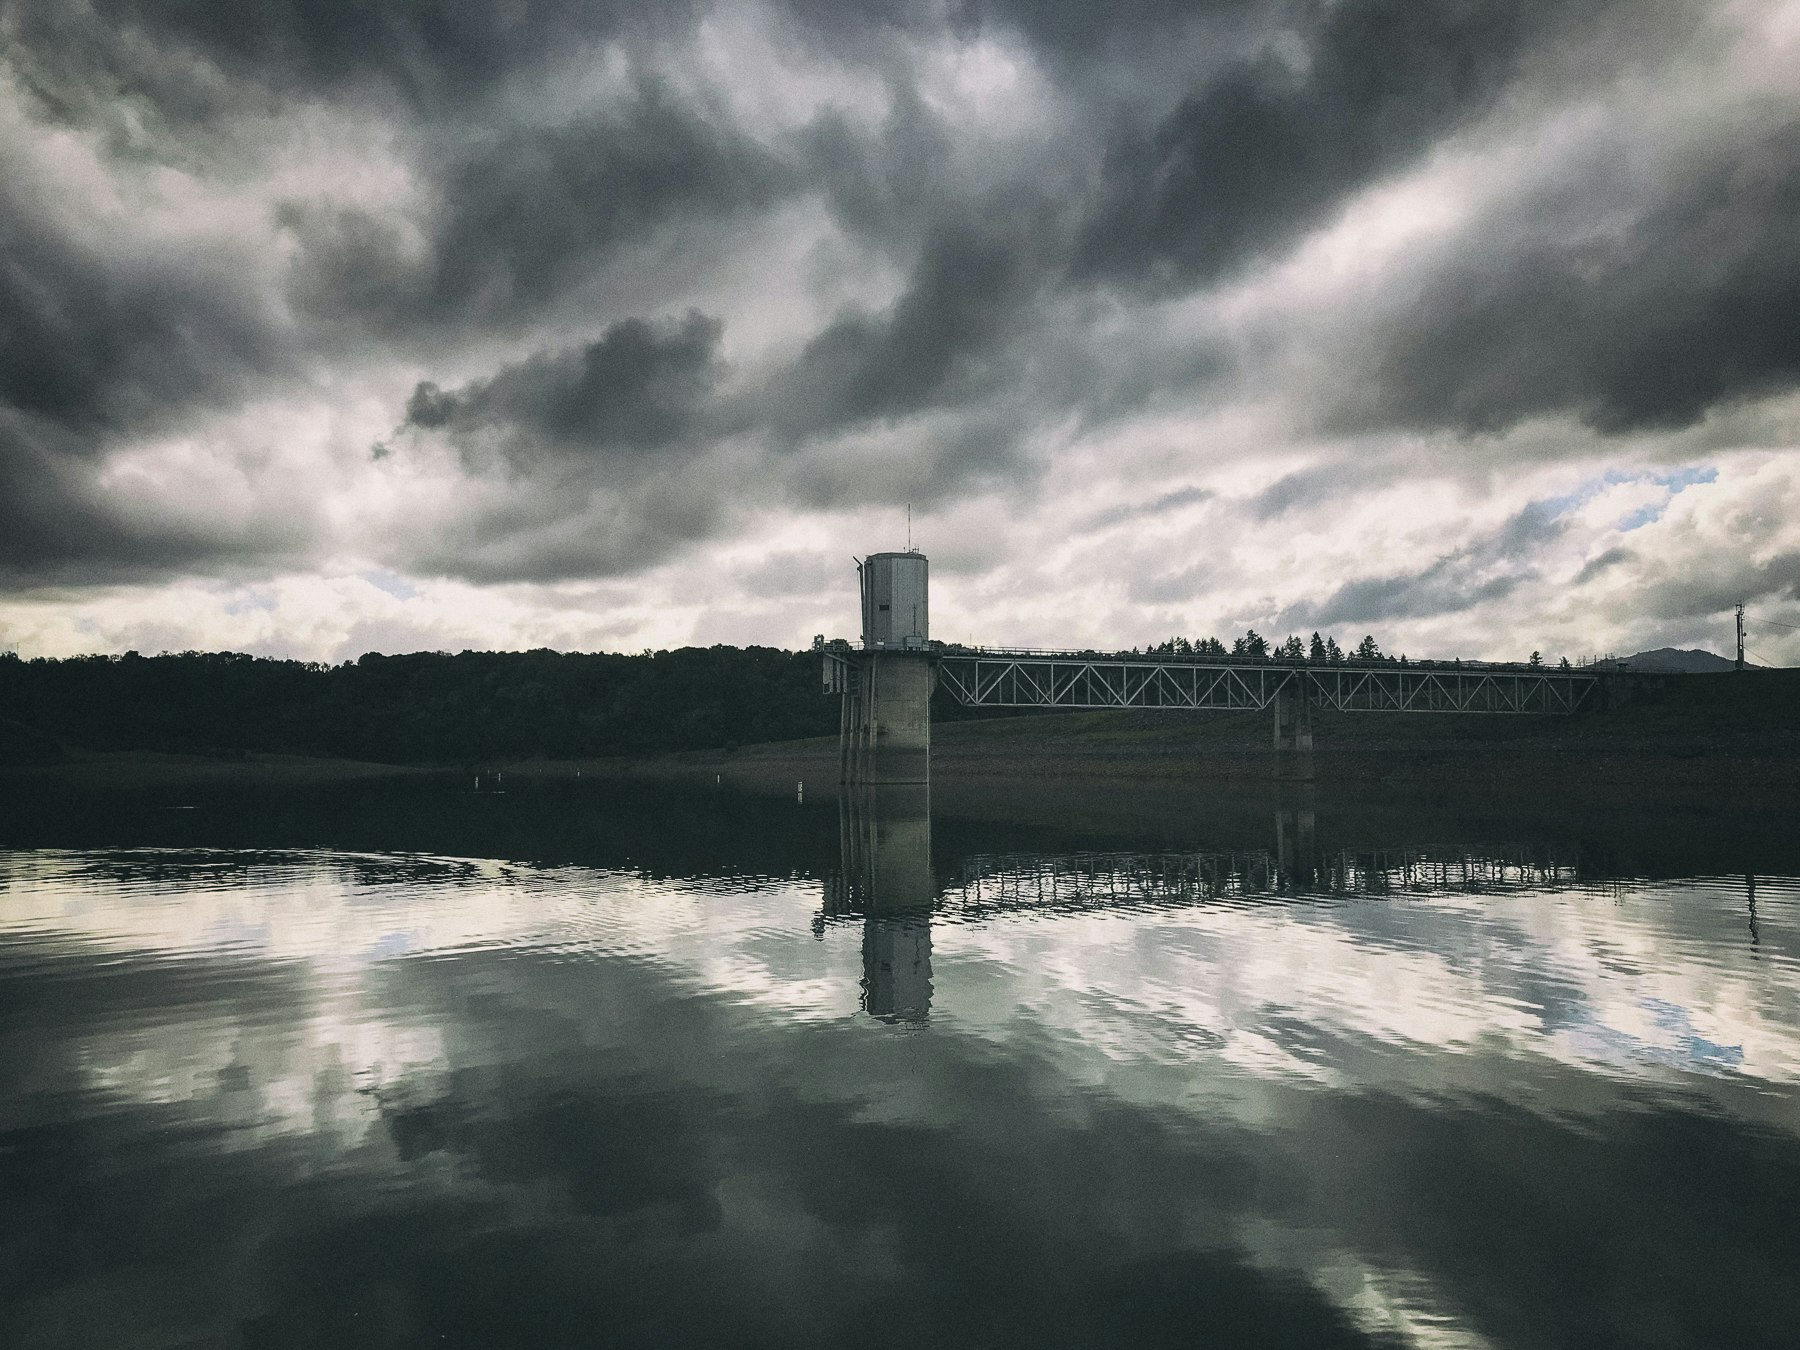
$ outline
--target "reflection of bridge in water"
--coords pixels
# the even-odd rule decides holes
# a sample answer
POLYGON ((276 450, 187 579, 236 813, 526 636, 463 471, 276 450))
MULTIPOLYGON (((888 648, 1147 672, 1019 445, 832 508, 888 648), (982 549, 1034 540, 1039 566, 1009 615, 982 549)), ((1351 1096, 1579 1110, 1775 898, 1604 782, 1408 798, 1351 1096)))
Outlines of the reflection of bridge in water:
POLYGON ((1279 849, 1218 852, 1139 852, 973 856, 965 861, 958 881, 944 889, 938 909, 971 919, 995 911, 1192 905, 1213 900, 1303 896, 1364 896, 1429 897, 1558 889, 1585 881, 1573 853, 1525 847, 1472 850, 1421 847, 1373 850, 1347 849, 1301 856, 1279 849))
POLYGON ((1313 811, 1289 807, 1275 810, 1270 849, 990 854, 969 856, 942 882, 933 874, 929 789, 919 786, 853 788, 840 796, 840 867, 827 881, 819 924, 860 921, 863 925, 861 1007, 884 1020, 917 1020, 928 1016, 932 994, 931 921, 980 922, 1018 912, 1048 913, 1255 903, 1295 899, 1370 898, 1418 899, 1570 889, 1604 883, 1573 845, 1522 844, 1473 848, 1417 846, 1320 850, 1315 844, 1313 811))

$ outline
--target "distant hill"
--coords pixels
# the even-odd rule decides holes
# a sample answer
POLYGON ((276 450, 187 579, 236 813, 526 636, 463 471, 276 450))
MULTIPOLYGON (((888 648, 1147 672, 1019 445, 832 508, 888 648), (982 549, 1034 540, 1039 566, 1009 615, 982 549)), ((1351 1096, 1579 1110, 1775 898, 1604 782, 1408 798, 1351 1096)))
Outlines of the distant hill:
POLYGON ((1637 653, 1604 664, 1618 664, 1637 671, 1669 673, 1710 673, 1728 671, 1735 669, 1735 661, 1700 649, 1683 650, 1666 647, 1637 653))

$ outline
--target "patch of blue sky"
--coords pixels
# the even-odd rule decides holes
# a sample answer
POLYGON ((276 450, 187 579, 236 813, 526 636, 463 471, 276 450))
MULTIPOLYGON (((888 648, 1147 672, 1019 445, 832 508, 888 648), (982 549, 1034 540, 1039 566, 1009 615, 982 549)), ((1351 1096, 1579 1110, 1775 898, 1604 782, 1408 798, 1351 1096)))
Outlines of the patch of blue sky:
POLYGON ((402 601, 413 599, 419 595, 419 591, 403 578, 391 572, 383 570, 360 573, 361 579, 378 589, 402 601))
POLYGON ((1661 519, 1676 494, 1691 486, 1712 483, 1717 479, 1717 470, 1711 467, 1693 467, 1662 475, 1648 475, 1645 480, 1667 488, 1670 494, 1663 502, 1646 505, 1620 519, 1615 527, 1622 532, 1630 532, 1661 519))
POLYGON ((1579 508, 1610 488, 1630 483, 1649 483, 1669 489, 1670 497, 1662 502, 1644 506, 1622 518, 1615 527, 1623 531, 1634 530, 1659 519, 1674 496, 1688 487, 1715 482, 1718 470, 1711 466, 1690 466, 1664 473, 1612 470, 1587 481, 1568 494, 1540 500, 1531 504, 1544 510, 1548 518, 1554 518, 1579 508))
POLYGON ((1717 478, 1717 469, 1710 466, 1693 466, 1662 475, 1652 474, 1647 476, 1649 480, 1669 488, 1672 493, 1677 493, 1690 486, 1713 483, 1717 478))

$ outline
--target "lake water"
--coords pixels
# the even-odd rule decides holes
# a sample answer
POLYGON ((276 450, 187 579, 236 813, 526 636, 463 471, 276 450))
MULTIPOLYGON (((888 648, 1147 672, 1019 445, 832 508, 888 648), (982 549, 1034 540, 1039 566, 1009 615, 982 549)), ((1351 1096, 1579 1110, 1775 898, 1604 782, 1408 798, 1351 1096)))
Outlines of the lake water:
POLYGON ((1793 1346, 1800 1329, 1800 874, 1781 824, 1742 836, 1682 817, 1619 822, 1296 798, 981 812, 975 799, 769 800, 588 783, 473 794, 463 785, 319 790, 301 801, 220 790, 167 799, 13 803, 0 869, 0 1337, 5 1346, 1793 1346))

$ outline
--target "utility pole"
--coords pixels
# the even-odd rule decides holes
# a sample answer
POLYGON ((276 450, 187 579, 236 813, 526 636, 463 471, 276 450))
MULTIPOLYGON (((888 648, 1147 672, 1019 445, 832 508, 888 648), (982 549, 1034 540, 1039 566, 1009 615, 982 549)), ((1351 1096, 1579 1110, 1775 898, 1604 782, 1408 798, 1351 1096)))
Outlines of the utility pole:
POLYGON ((1745 647, 1745 605, 1741 602, 1735 606, 1736 626, 1736 670, 1741 671, 1746 670, 1745 647))

